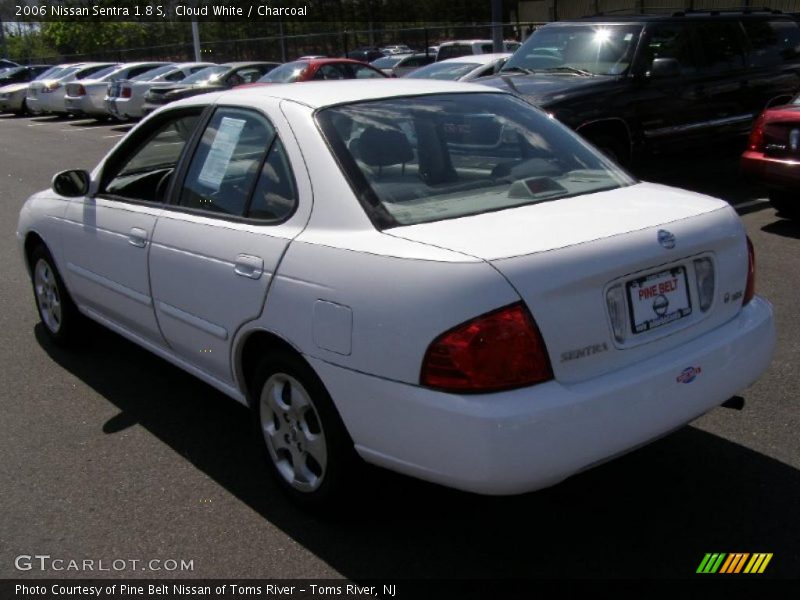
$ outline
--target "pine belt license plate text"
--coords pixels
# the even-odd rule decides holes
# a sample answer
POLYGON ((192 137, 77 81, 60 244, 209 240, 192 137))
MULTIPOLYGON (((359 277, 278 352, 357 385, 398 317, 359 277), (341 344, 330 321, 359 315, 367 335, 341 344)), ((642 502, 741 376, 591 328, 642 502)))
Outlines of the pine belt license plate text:
POLYGON ((644 332, 690 315, 692 310, 688 289, 688 281, 685 267, 680 266, 629 281, 627 287, 632 330, 635 334, 644 332))

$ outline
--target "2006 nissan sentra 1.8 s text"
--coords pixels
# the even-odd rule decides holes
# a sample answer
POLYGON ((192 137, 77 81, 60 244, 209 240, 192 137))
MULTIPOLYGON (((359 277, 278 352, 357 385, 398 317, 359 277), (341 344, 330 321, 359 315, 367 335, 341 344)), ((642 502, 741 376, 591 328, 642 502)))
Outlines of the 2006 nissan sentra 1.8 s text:
POLYGON ((136 126, 91 173, 71 170, 54 176, 52 189, 31 196, 21 211, 18 233, 44 329, 59 344, 78 338, 88 316, 252 407, 260 443, 279 482, 294 499, 312 504, 332 502, 357 470, 357 458, 434 482, 483 494, 514 494, 542 488, 675 429, 723 403, 755 381, 770 363, 775 340, 771 304, 754 294, 754 253, 735 210, 721 200, 636 180, 545 113, 507 93, 473 85, 431 81, 391 80, 307 83, 209 94, 171 104, 136 126))

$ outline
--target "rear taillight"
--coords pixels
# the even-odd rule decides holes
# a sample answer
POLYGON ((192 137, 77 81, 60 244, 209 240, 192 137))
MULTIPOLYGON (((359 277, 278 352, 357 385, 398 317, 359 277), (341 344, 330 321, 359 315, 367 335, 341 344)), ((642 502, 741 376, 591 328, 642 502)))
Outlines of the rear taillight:
POLYGON ((755 294, 755 280, 756 270, 754 248, 749 236, 747 238, 748 257, 747 280, 743 300, 743 305, 747 304, 751 301, 755 294))
POLYGON ((120 97, 123 98, 131 98, 132 96, 132 89, 129 87, 123 87, 120 92, 120 97))
POLYGON ((60 88, 62 84, 58 83, 50 83, 45 86, 42 90, 43 92, 48 93, 52 92, 60 88))
POLYGON ((456 392, 488 392, 530 385, 553 379, 553 373, 544 342, 534 320, 522 303, 516 303, 468 321, 446 332, 431 343, 424 357, 421 373, 421 384, 429 387, 456 392))
POLYGON ((764 126, 765 118, 763 114, 755 121, 752 129, 748 143, 749 150, 754 151, 763 151, 764 147, 764 126))
POLYGON ((76 93, 75 95, 79 96, 83 96, 87 93, 84 86, 79 84, 76 89, 76 93))

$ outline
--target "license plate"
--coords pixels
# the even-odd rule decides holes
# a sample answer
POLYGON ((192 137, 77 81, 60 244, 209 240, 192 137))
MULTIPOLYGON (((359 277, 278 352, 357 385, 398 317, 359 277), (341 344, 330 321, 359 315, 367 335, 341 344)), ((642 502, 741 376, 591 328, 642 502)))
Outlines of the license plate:
POLYGON ((685 267, 680 266, 629 281, 627 287, 632 328, 634 334, 642 333, 685 317, 691 314, 692 310, 688 289, 688 281, 685 267))

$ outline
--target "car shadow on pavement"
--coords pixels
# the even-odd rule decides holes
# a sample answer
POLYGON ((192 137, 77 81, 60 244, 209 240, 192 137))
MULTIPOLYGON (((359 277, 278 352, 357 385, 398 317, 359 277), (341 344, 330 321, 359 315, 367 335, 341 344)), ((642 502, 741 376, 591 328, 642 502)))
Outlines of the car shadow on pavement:
MULTIPOLYGON (((788 219, 779 219, 762 227, 762 231, 767 233, 774 234, 789 238, 800 239, 800 221, 788 219)), ((777 216, 781 216, 779 212, 777 216)))
POLYGON ((69 124, 73 127, 89 129, 101 127, 107 127, 114 123, 108 119, 96 119, 89 117, 76 117, 80 120, 75 120, 69 124))
POLYGON ((652 156, 629 170, 640 180, 673 186, 724 199, 734 206, 755 200, 765 198, 766 192, 761 186, 745 179, 739 171, 739 158, 746 147, 746 140, 734 140, 724 145, 714 145, 683 152, 652 156))
MULTIPOLYGON (((483 497, 450 490, 366 466, 344 509, 331 516, 309 515, 288 502, 267 475, 254 438, 249 411, 193 377, 111 332, 93 327, 86 347, 71 353, 52 345, 39 323, 35 330, 37 341, 52 359, 118 408, 120 414, 95 426, 111 436, 137 423, 286 534, 350 579, 384 578, 545 577, 691 577, 706 552, 774 552, 767 576, 797 576, 800 555, 796 532, 800 531, 800 472, 772 458, 690 426, 626 456, 576 476, 551 489, 515 497, 483 497)), ((739 417, 747 420, 747 408, 739 417)))

